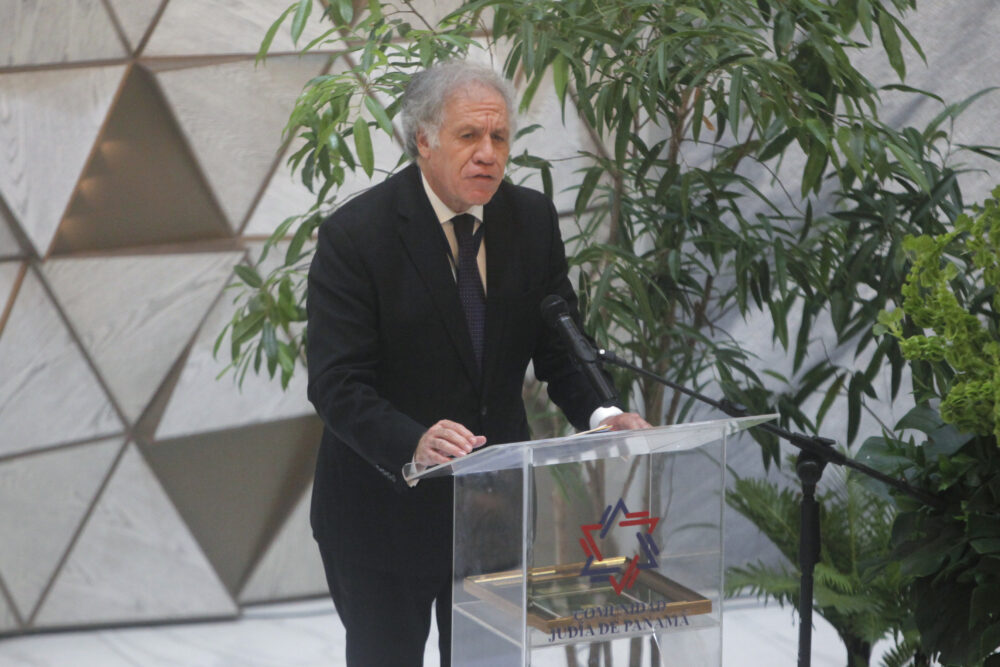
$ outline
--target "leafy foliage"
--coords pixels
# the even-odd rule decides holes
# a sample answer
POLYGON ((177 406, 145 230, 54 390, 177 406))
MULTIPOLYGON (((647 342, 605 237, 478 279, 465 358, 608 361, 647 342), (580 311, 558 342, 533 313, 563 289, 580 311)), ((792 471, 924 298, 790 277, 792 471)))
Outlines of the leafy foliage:
POLYGON ((943 398, 940 409, 942 419, 960 430, 1000 438, 1000 291, 1000 205, 997 201, 1000 191, 998 187, 975 218, 962 214, 950 232, 936 236, 909 237, 904 246, 915 258, 904 291, 903 308, 881 316, 879 332, 888 332, 900 339, 903 355, 910 360, 944 364, 937 376, 938 390, 943 398), (903 333, 904 315, 920 330, 933 330, 933 335, 903 333))
POLYGON ((949 233, 908 238, 904 246, 914 256, 901 309, 881 313, 879 332, 901 339, 902 354, 921 370, 923 399, 940 399, 940 415, 926 405, 916 408, 896 429, 912 429, 924 434, 922 443, 887 436, 866 441, 861 453, 887 471, 904 475, 913 485, 938 493, 945 504, 937 509, 911 505, 905 498, 897 499, 902 509, 893 528, 894 555, 905 572, 914 578, 911 594, 923 643, 945 664, 977 665, 1000 648, 1000 450, 997 446, 1000 433, 1000 298, 997 291, 1000 286, 1000 215, 998 187, 975 216, 962 215, 949 233))
POLYGON ((936 492, 945 503, 939 510, 920 505, 902 496, 896 498, 900 511, 893 526, 891 564, 912 580, 907 593, 923 648, 943 665, 996 665, 997 658, 988 659, 1000 646, 1000 467, 1000 452, 993 437, 961 433, 941 420, 935 410, 920 405, 899 423, 897 429, 910 429, 922 433, 922 441, 877 436, 866 441, 858 454, 888 472, 902 474, 912 486, 936 492))
MULTIPOLYGON (((890 550, 891 501, 870 492, 853 473, 837 477, 829 490, 816 494, 820 503, 821 555, 814 574, 814 602, 816 611, 834 627, 848 649, 849 665, 868 665, 873 644, 880 639, 891 636, 899 640, 897 647, 901 652, 905 636, 914 632, 907 629, 908 608, 903 594, 905 577, 897 566, 883 564, 890 550)), ((800 494, 787 486, 765 480, 738 477, 726 500, 731 507, 754 523, 778 548, 787 561, 786 565, 774 566, 762 562, 728 569, 726 577, 727 594, 746 592, 799 607, 799 573, 797 566, 799 543, 800 494)), ((915 648, 907 657, 914 658, 915 648)))

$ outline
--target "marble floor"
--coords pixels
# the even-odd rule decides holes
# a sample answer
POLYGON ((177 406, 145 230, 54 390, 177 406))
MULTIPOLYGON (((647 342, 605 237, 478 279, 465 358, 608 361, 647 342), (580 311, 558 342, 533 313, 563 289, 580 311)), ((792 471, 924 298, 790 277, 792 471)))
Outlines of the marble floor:
MULTIPOLYGON (((239 620, 82 632, 69 632, 0 639, 0 667, 336 667, 343 664, 343 633, 331 603, 322 599, 250 608, 239 620)), ((724 608, 724 641, 723 666, 728 667, 771 667, 796 664, 798 628, 792 611, 775 605, 762 606, 752 600, 729 601, 724 608)), ((813 637, 812 663, 813 667, 843 667, 847 655, 834 630, 818 617, 813 637)), ((436 641, 429 641, 425 665, 437 665, 436 641)))

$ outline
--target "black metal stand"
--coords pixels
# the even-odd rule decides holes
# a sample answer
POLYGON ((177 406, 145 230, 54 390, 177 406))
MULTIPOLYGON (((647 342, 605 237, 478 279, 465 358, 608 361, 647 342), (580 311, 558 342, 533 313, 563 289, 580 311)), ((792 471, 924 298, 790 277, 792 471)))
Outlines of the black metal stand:
MULTIPOLYGON (((942 502, 937 497, 914 488, 908 484, 854 460, 833 448, 834 440, 797 434, 770 423, 764 423, 755 426, 789 442, 800 450, 796 467, 802 490, 799 551, 800 583, 799 609, 800 617, 798 667, 809 667, 811 662, 814 569, 820 555, 820 524, 819 505, 815 496, 816 487, 827 464, 832 463, 855 470, 880 481, 932 507, 942 507, 942 502)), ((726 400, 715 400, 668 380, 619 358, 612 352, 602 349, 596 349, 597 361, 625 368, 718 409, 732 417, 748 417, 746 411, 726 400)))

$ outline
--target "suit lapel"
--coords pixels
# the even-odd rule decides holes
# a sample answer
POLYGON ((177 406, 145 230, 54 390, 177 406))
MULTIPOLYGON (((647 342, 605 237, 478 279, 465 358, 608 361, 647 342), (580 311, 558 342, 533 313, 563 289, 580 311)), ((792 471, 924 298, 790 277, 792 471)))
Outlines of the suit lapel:
MULTIPOLYGON (((455 348, 470 379, 477 385, 480 380, 480 372, 477 366, 452 270, 448 258, 449 250, 443 232, 423 189, 418 168, 413 164, 400 175, 406 180, 400 191, 398 232, 410 258, 430 294, 439 316, 449 334, 451 343, 455 348)), ((487 315, 487 331, 489 331, 489 305, 487 315)))
POLYGON ((498 357, 500 348, 506 336, 508 305, 507 300, 509 287, 508 280, 511 271, 516 271, 516 260, 517 242, 515 225, 503 185, 497 193, 484 209, 485 238, 487 258, 487 291, 486 332, 483 366, 484 386, 489 387, 498 357))

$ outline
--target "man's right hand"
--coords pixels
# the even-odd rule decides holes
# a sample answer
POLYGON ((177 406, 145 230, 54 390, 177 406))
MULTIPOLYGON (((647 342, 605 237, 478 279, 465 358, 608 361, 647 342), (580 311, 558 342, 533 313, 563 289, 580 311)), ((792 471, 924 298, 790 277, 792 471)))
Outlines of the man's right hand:
POLYGON ((421 437, 416 448, 413 459, 415 463, 429 465, 447 463, 450 459, 464 456, 487 442, 485 436, 476 436, 464 426, 456 422, 448 420, 441 420, 429 428, 421 437))

